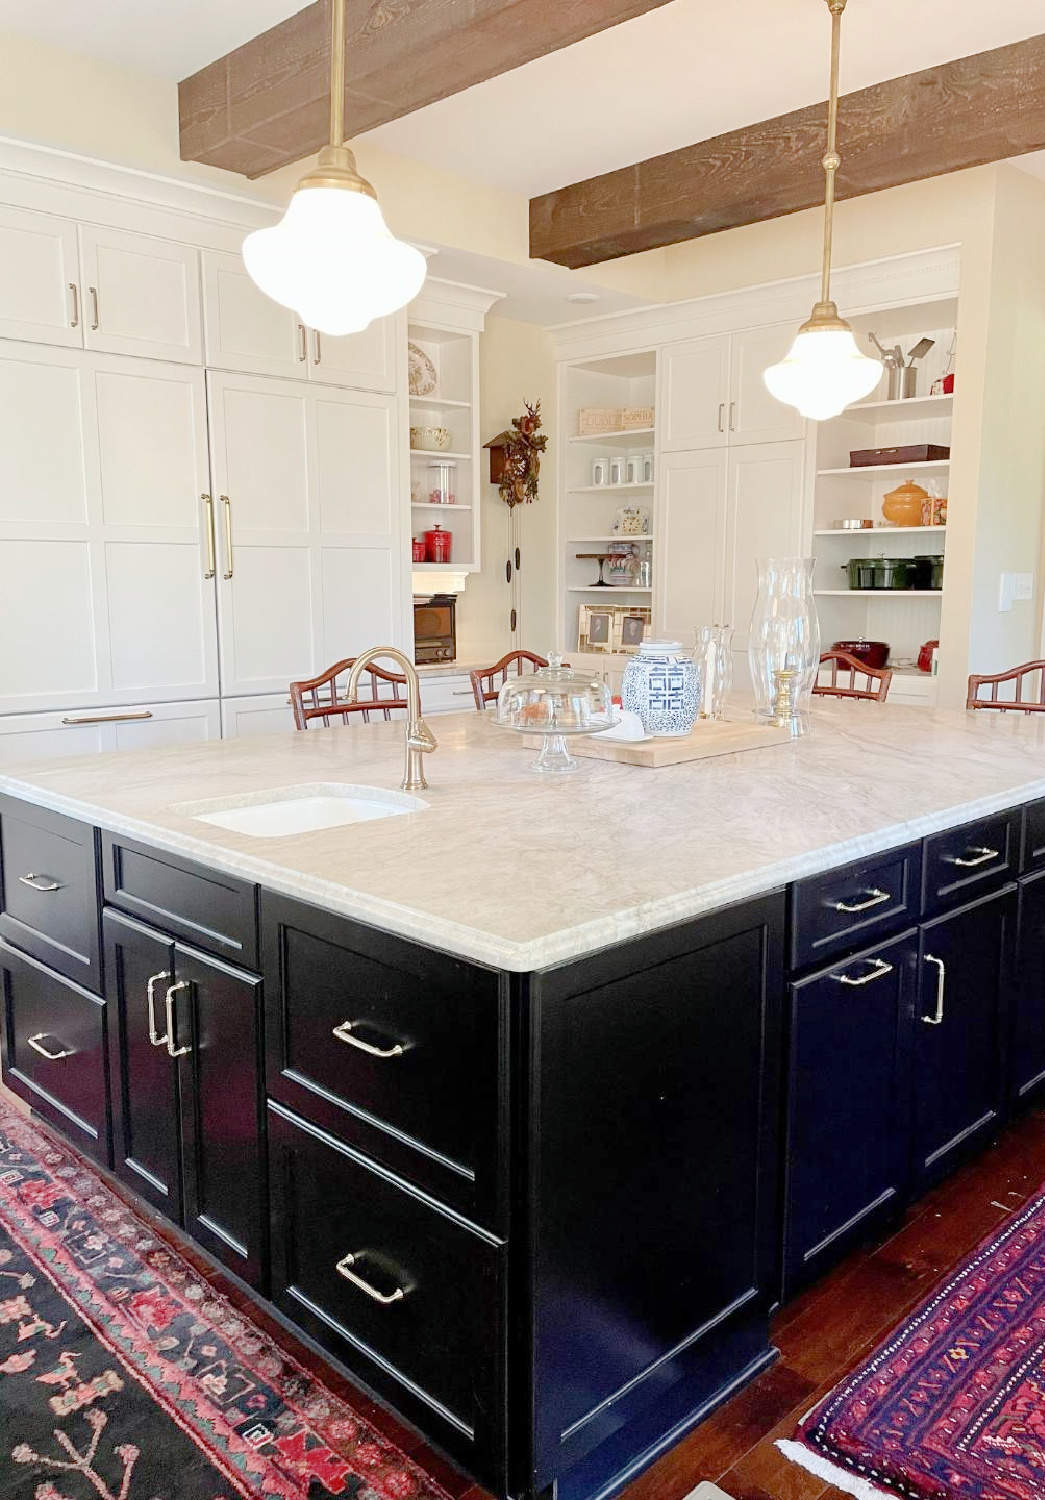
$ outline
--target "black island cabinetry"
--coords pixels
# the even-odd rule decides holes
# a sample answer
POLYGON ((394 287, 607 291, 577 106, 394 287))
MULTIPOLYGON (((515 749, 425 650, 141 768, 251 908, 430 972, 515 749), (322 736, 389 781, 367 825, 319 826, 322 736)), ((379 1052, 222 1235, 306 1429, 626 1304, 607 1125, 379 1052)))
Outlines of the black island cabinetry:
POLYGON ((4 1082, 488 1487, 506 1497, 556 1491, 566 1500, 584 1500, 617 1488, 774 1357, 768 1332, 774 1307, 982 1143, 1045 1081, 1045 804, 1001 814, 538 973, 504 973, 394 936, 6 795, 0 798, 0 968, 4 1082))

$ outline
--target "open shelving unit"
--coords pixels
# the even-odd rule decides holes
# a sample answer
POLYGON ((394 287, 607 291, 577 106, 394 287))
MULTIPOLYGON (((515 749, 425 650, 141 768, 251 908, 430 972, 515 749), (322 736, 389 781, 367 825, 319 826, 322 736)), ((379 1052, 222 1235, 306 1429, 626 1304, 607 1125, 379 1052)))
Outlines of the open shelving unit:
POLYGON ((411 320, 408 325, 408 339, 427 355, 436 372, 436 389, 427 396, 408 396, 410 427, 441 426, 451 430, 450 448, 435 452, 409 445, 411 534, 418 535, 438 524, 452 535, 450 564, 411 564, 411 572, 431 575, 430 589, 439 589, 439 574, 451 575, 478 570, 481 558, 477 475, 479 471, 478 434, 478 364, 477 335, 470 330, 411 320), (447 459, 456 464, 456 505, 432 504, 428 499, 428 464, 447 459))
MULTIPOLYGON (((950 446, 954 396, 924 394, 893 401, 884 399, 885 377, 872 399, 848 409, 838 418, 819 424, 816 437, 816 465, 813 516, 813 552, 817 559, 814 587, 824 648, 839 639, 867 638, 889 642, 895 679, 890 697, 928 705, 935 701, 935 681, 912 665, 924 641, 940 639, 943 595, 947 585, 946 559, 942 590, 849 590, 843 570, 852 557, 946 555, 947 525, 902 527, 883 523, 883 496, 909 478, 918 482, 934 496, 948 495, 950 459, 854 468, 848 463, 851 450, 928 443, 950 446), (873 529, 839 530, 833 522, 856 516, 873 519, 873 529)), ((851 318, 859 345, 865 346, 872 327, 887 348, 898 342, 905 351, 923 335, 936 341, 920 368, 919 391, 928 392, 934 380, 945 373, 957 319, 956 298, 851 318)))

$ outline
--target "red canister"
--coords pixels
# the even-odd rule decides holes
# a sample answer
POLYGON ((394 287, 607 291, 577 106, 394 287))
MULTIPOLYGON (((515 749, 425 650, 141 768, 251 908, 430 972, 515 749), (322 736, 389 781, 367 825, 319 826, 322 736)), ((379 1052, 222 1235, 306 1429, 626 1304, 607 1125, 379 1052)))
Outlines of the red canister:
POLYGON ((412 563, 422 563, 427 560, 426 543, 421 537, 412 537, 412 563))
POLYGON ((423 533, 424 538, 426 562, 448 564, 451 560, 452 533, 437 525, 432 529, 423 533))

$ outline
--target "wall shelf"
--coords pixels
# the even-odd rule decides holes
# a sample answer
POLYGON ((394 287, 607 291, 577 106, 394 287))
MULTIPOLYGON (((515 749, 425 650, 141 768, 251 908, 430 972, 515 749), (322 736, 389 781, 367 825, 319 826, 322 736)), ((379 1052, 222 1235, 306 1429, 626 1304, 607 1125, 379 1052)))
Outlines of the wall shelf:
POLYGON ((950 468, 950 459, 939 459, 915 463, 824 469, 818 471, 818 477, 845 478, 857 478, 872 482, 879 478, 888 478, 902 475, 931 474, 943 472, 950 468))
POLYGON ((409 403, 411 407, 426 408, 470 409, 471 401, 446 398, 432 395, 423 397, 417 396, 409 396, 409 403))
POLYGON ((469 504, 462 504, 458 503, 450 504, 411 501, 411 508, 437 511, 447 513, 471 511, 473 507, 469 504))
MULTIPOLYGON (((655 434, 655 428, 632 429, 602 434, 571 435, 569 442, 579 444, 597 444, 605 446, 612 446, 616 444, 628 445, 641 439, 643 447, 647 445, 646 440, 652 440, 655 434)), ((620 488, 608 486, 604 488, 620 488)))
POLYGON ((953 394, 861 403, 846 409, 840 416, 845 420, 856 420, 872 425, 901 420, 923 420, 949 416, 953 406, 953 394))
POLYGON ((899 599, 942 599, 942 589, 930 590, 898 589, 873 589, 869 590, 849 589, 817 589, 813 592, 815 597, 864 598, 892 601, 899 599))
POLYGON ((566 593, 591 593, 611 595, 618 594, 652 594, 652 587, 613 585, 595 585, 573 585, 567 586, 566 593))
POLYGON ((570 494, 605 494, 609 495, 653 489, 653 481, 646 483, 640 483, 575 486, 570 488, 570 494))
POLYGON ((587 534, 566 539, 566 546, 591 542, 632 543, 642 542, 653 543, 653 537, 649 534, 629 534, 607 533, 605 534, 587 534))
POLYGON ((857 530, 844 530, 836 528, 826 528, 818 529, 814 532, 814 536, 852 539, 888 535, 946 534, 946 524, 933 526, 879 526, 857 530))
POLYGON ((411 448, 410 453, 412 457, 418 457, 436 461, 441 460, 470 461, 473 454, 458 451, 432 450, 415 449, 411 448))

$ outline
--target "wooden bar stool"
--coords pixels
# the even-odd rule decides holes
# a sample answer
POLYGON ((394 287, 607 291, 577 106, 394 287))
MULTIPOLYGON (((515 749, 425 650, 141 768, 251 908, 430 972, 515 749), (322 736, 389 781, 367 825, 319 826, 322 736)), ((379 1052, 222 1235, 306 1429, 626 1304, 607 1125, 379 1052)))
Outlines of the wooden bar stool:
POLYGON ((486 704, 496 701, 499 690, 514 668, 517 676, 524 675, 524 663, 529 664, 531 671, 548 666, 546 658, 524 650, 518 650, 508 653, 490 668, 473 670, 470 675, 477 711, 484 711, 486 704))
POLYGON ((1034 660, 997 675, 969 675, 966 707, 970 710, 989 709, 1004 711, 1030 713, 1045 712, 1045 660, 1034 660), (1013 697, 999 697, 999 686, 1009 683, 1014 683, 1013 697), (990 689, 989 697, 981 696, 981 692, 990 689), (1025 696, 1025 684, 1030 690, 1030 697, 1025 696), (1038 679, 1036 688, 1031 681, 1036 675, 1038 679))
POLYGON ((879 669, 870 667, 847 652, 831 650, 822 654, 820 660, 820 671, 827 667, 831 671, 829 680, 821 683, 819 676, 812 690, 814 695, 828 697, 879 702, 885 702, 894 672, 889 668, 879 669), (844 675, 845 680, 839 683, 840 674, 844 675))
POLYGON ((372 715, 380 715, 385 721, 408 711, 408 699, 400 690, 406 687, 406 678, 373 665, 367 666, 359 686, 360 700, 350 704, 344 697, 345 684, 339 684, 339 678, 347 678, 356 658, 349 658, 340 661, 315 678, 291 683, 289 688, 296 729, 305 731, 311 721, 319 719, 328 728, 333 718, 344 725, 352 722, 351 715, 361 716, 362 722, 369 723, 372 715), (361 697, 369 687, 369 698, 361 697))

